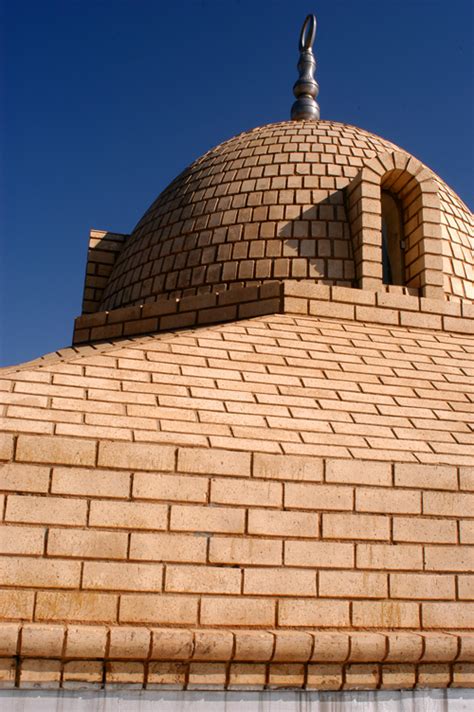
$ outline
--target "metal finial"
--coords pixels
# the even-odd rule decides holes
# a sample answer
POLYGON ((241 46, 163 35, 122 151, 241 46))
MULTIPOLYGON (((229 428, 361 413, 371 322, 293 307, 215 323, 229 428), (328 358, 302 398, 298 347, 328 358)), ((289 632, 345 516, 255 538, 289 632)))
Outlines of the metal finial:
POLYGON ((299 72, 299 79, 294 83, 293 92, 296 98, 291 110, 291 116, 292 120, 300 120, 307 119, 318 120, 320 117, 320 111, 318 103, 315 100, 319 92, 319 86, 313 76, 316 68, 316 61, 312 49, 316 33, 316 17, 310 13, 306 18, 302 27, 299 43, 300 57, 297 67, 299 72))

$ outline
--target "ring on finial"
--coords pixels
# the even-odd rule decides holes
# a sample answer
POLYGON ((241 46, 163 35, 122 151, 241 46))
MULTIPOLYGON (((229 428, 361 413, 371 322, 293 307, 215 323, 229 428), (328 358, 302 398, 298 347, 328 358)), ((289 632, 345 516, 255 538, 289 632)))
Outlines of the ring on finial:
POLYGON ((311 49, 313 45, 315 39, 316 31, 316 18, 314 14, 309 14, 306 18, 302 27, 300 38, 299 47, 300 51, 311 49))

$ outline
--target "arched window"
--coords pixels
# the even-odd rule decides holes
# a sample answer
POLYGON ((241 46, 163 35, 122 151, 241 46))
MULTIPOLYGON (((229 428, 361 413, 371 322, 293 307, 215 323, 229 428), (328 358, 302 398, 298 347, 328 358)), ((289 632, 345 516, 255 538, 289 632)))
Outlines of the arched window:
POLYGON ((403 223, 401 206, 397 200, 390 192, 382 190, 381 195, 382 229, 382 261, 383 275, 382 280, 384 284, 395 285, 405 285, 404 246, 403 223))

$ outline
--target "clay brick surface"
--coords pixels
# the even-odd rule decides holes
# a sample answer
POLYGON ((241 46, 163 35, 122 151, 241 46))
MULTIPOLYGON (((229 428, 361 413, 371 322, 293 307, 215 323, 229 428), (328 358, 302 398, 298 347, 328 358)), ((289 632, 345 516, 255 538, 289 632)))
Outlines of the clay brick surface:
POLYGON ((50 471, 48 467, 23 465, 15 463, 9 463, 4 465, 0 466, 0 489, 5 490, 28 492, 47 492, 49 485, 50 471))
POLYGON ((197 458, 195 449, 180 448, 178 455, 178 470, 182 472, 192 472, 206 474, 235 475, 242 476, 250 475, 250 455, 247 453, 239 453, 222 450, 217 450, 213 452, 202 451, 197 458))
POLYGON ((210 501, 220 504, 246 505, 276 507, 281 506, 283 497, 283 488, 280 483, 267 481, 250 481, 235 479, 212 479, 211 484, 210 501))
POLYGON ((278 540, 251 538, 217 537, 212 537, 210 541, 209 552, 209 560, 213 563, 240 564, 275 565, 280 565, 282 562, 282 542, 278 540))
POLYGON ((201 604, 201 612, 200 621, 203 625, 248 626, 273 626, 275 621, 275 601, 268 599, 241 598, 231 597, 224 598, 220 597, 214 597, 212 598, 203 598, 201 604))
POLYGON ((116 620, 118 596, 110 594, 103 594, 84 592, 46 592, 39 591, 37 595, 36 612, 36 619, 40 621, 50 621, 109 622, 116 620))
POLYGON ((36 527, 16 526, 12 525, 2 527, 0 538, 0 552, 3 554, 41 554, 44 548, 45 530, 40 527, 36 527))
POLYGON ((99 444, 98 465, 108 467, 118 467, 130 470, 172 470, 174 466, 174 452, 173 448, 165 446, 149 444, 108 442, 104 441, 99 444))
POLYGON ((5 557, 0 560, 0 585, 9 586, 46 588, 78 588, 80 580, 80 571, 81 567, 79 562, 59 560, 43 560, 38 558, 24 557, 5 557))
POLYGON ((86 558, 119 559, 126 557, 128 535, 124 533, 73 529, 58 529, 52 528, 49 532, 47 551, 49 555, 56 556, 86 558))
POLYGON ((189 502, 205 502, 207 498, 208 484, 207 478, 201 477, 176 476, 168 474, 154 473, 135 473, 133 481, 133 497, 140 499, 175 500, 189 502))
POLYGON ((351 510, 353 507, 353 488, 327 485, 297 484, 290 483, 285 486, 285 507, 292 508, 322 510, 334 509, 339 510, 351 510))
POLYGON ((316 577, 314 572, 297 569, 270 569, 246 569, 244 572, 244 586, 243 590, 245 594, 276 596, 316 596, 316 577))
POLYGON ((86 561, 84 564, 82 585, 84 589, 119 591, 158 591, 162 590, 163 567, 158 564, 99 562, 86 561))
POLYGON ((322 597, 345 598, 382 598, 387 596, 388 586, 387 576, 383 573, 355 572, 329 571, 321 571, 319 575, 319 595, 322 597))
POLYGON ((10 495, 7 500, 7 505, 5 517, 6 521, 32 523, 80 525, 86 523, 87 513, 87 502, 69 499, 61 497, 48 497, 20 496, 10 495))
POLYGON ((54 468, 52 478, 52 492, 56 494, 122 498, 128 498, 130 490, 130 474, 123 472, 95 469, 67 468, 54 468))
POLYGON ((193 625, 197 624, 198 608, 198 599, 192 596, 154 595, 127 595, 121 597, 119 621, 126 623, 151 623, 159 625, 169 625, 184 624, 193 625))
POLYGON ((260 509, 250 509, 248 515, 248 532, 251 534, 258 534, 267 536, 300 537, 319 537, 319 523, 318 514, 303 512, 272 511, 260 509))
POLYGON ((279 605, 279 622, 281 626, 302 627, 344 627, 349 625, 349 604, 346 602, 330 600, 305 600, 290 599, 286 600, 282 600, 279 605))
POLYGON ((236 594, 240 593, 241 587, 241 571, 234 569, 228 569, 220 567, 204 566, 172 566, 168 565, 166 571, 166 578, 165 589, 170 592, 203 593, 221 593, 236 594))
POLYGON ((243 532, 245 523, 245 511, 226 507, 213 508, 209 507, 187 506, 176 505, 171 507, 171 514, 170 529, 177 531, 188 531, 205 532, 207 531, 232 533, 243 532))
POLYGON ((387 517, 374 515, 352 514, 348 513, 342 514, 331 513, 322 515, 323 536, 328 538, 345 539, 372 539, 381 540, 389 538, 390 522, 387 517))
POLYGON ((29 462, 80 465, 88 466, 95 464, 96 442, 80 439, 26 435, 19 435, 18 440, 16 454, 16 460, 20 462, 29 462))
POLYGON ((353 544, 347 543, 336 543, 328 541, 321 542, 311 541, 290 541, 285 541, 285 564, 289 565, 300 566, 336 568, 348 568, 354 566, 354 548, 353 544))
POLYGON ((89 525, 95 527, 161 530, 167 528, 168 507, 165 505, 151 503, 125 502, 113 502, 95 501, 91 503, 89 515, 89 525))

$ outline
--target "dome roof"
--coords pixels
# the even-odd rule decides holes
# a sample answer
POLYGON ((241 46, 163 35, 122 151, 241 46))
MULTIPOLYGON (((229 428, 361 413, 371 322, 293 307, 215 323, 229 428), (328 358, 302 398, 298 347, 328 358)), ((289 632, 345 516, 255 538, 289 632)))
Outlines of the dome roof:
MULTIPOLYGON (((286 121, 257 128, 239 135, 219 145, 194 162, 163 191, 144 215, 122 248, 105 287, 99 309, 106 310, 154 301, 163 296, 182 296, 256 284, 275 279, 311 279, 337 285, 353 286, 354 274, 353 246, 344 190, 369 161, 395 151, 411 157, 392 143, 359 128, 330 121, 286 121)), ((472 297, 472 218, 468 209, 446 184, 430 171, 437 188, 441 209, 444 292, 450 298, 472 297)))

